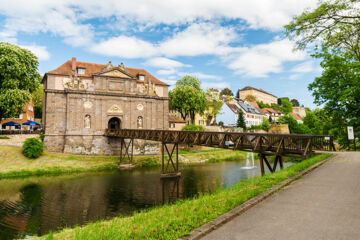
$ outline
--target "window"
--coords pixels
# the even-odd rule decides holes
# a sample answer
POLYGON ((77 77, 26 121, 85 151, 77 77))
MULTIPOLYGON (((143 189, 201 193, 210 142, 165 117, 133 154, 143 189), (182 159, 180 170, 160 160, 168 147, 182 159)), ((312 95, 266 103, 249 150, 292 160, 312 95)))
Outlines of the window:
POLYGON ((203 125, 204 121, 203 120, 199 120, 199 125, 203 125))
POLYGON ((81 75, 85 74, 85 68, 77 68, 77 73, 79 74, 83 74, 81 75))
POLYGON ((170 123, 170 127, 169 125, 170 128, 175 128, 175 123, 170 123))
POLYGON ((143 75, 138 75, 139 80, 145 80, 145 76, 143 75))
POLYGON ((21 119, 19 120, 23 119, 23 114, 20 114, 18 118, 13 118, 16 119, 21 119))
POLYGON ((32 106, 28 106, 28 110, 32 112, 33 111, 33 107, 32 106))

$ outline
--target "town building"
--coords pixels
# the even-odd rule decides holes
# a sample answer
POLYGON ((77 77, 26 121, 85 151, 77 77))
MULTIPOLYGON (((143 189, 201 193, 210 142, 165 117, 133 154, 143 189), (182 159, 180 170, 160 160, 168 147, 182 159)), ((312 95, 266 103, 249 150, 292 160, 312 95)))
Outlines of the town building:
POLYGON ((284 116, 284 115, 281 111, 275 110, 272 108, 262 108, 261 111, 267 118, 268 119, 270 119, 271 116, 272 121, 276 121, 280 118, 279 117, 284 116))
POLYGON ((240 90, 239 91, 239 98, 243 100, 247 100, 247 97, 250 96, 254 96, 256 99, 256 101, 271 105, 272 104, 277 104, 277 98, 276 96, 261 89, 254 88, 254 87, 247 86, 240 90))
POLYGON ((297 114, 293 112, 290 113, 290 114, 298 123, 303 124, 303 121, 301 117, 297 114))
POLYGON ((3 130, 29 130, 33 127, 29 125, 21 125, 24 123, 30 121, 34 121, 34 108, 32 100, 30 102, 25 104, 24 107, 23 111, 18 117, 14 118, 10 118, 2 119, 0 122, 0 129, 3 130), (5 124, 10 122, 14 122, 18 124, 20 125, 9 126, 6 126, 5 124))
MULTIPOLYGON (((43 104, 43 123, 45 131, 45 144, 49 151, 83 154, 105 154, 110 155, 119 153, 119 143, 116 139, 108 138, 104 135, 106 129, 118 129, 122 128, 133 129, 169 129, 168 92, 169 85, 159 80, 144 69, 128 68, 123 65, 101 64, 77 61, 76 58, 72 58, 57 68, 46 73, 43 78, 44 91, 43 104)), ((135 153, 143 153, 144 149, 148 149, 147 153, 158 151, 158 143, 135 143, 135 153)))
POLYGON ((293 107, 293 112, 300 116, 302 118, 304 118, 306 115, 306 108, 304 107, 293 107))
POLYGON ((229 101, 225 101, 223 106, 220 112, 217 117, 217 122, 218 124, 221 120, 223 122, 225 126, 236 126, 237 121, 239 112, 241 111, 243 113, 246 125, 246 127, 250 127, 254 125, 258 125, 262 124, 262 119, 263 121, 264 116, 261 112, 249 103, 249 102, 238 99, 234 99, 229 101))
POLYGON ((175 130, 179 131, 180 130, 185 126, 186 126, 186 121, 182 119, 175 115, 171 114, 169 114, 169 130, 175 130))

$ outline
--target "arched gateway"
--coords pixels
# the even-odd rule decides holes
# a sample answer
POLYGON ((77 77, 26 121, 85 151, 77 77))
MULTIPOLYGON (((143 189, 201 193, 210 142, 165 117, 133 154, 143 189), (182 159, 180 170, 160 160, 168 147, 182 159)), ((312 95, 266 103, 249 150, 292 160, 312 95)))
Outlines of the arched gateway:
POLYGON ((111 130, 119 130, 121 127, 121 121, 120 119, 116 117, 112 117, 108 122, 108 129, 111 130))

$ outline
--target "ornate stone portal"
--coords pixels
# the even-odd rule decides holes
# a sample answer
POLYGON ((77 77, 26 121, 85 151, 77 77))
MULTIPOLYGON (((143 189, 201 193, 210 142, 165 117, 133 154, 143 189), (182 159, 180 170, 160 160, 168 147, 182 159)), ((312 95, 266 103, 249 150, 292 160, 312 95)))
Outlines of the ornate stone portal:
MULTIPOLYGON (((123 63, 114 67, 110 61, 107 65, 79 62, 73 59, 54 70, 46 73, 44 77, 44 107, 43 122, 45 126, 45 143, 49 151, 53 151, 82 154, 119 155, 119 142, 104 136, 105 130, 111 126, 116 128, 139 129, 168 129, 168 106, 167 85, 163 83, 142 69, 126 68, 123 63)), ((159 149, 158 143, 147 142, 140 140, 135 142, 135 153, 156 153, 159 149)))

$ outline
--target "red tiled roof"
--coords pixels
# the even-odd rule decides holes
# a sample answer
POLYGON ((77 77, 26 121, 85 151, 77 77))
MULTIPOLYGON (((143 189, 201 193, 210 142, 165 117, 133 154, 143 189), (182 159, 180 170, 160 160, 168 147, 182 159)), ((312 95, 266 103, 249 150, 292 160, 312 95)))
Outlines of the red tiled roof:
POLYGON ((302 118, 297 114, 293 112, 290 113, 292 117, 293 116, 296 120, 302 120, 302 118))
MULTIPOLYGON (((77 61, 75 60, 76 64, 76 68, 85 68, 85 74, 83 75, 79 75, 79 77, 92 77, 92 75, 103 71, 103 69, 107 66, 104 64, 100 64, 85 62, 77 61)), ((145 77, 145 81, 139 80, 136 81, 143 83, 142 82, 148 83, 148 82, 150 78, 151 82, 157 84, 155 85, 160 85, 169 86, 169 85, 161 81, 145 70, 143 69, 125 67, 129 74, 135 77, 137 77, 137 75, 144 75, 145 77)), ((47 74, 65 75, 69 75, 73 74, 72 69, 72 60, 68 60, 57 68, 46 73, 47 74)), ((116 67, 118 66, 113 66, 116 67)))
POLYGON ((169 122, 181 123, 185 123, 187 122, 182 119, 178 118, 178 117, 171 114, 169 114, 169 122))
POLYGON ((262 112, 265 114, 266 112, 278 114, 281 114, 281 112, 273 109, 271 108, 262 108, 261 111, 262 112))
POLYGON ((260 112, 262 112, 260 108, 257 103, 258 102, 249 102, 249 104, 250 104, 260 112))
POLYGON ((254 90, 267 94, 277 98, 276 96, 263 90, 264 89, 259 89, 249 86, 247 86, 242 89, 238 91, 253 90, 254 90))

